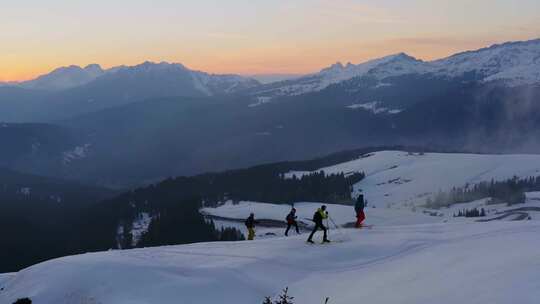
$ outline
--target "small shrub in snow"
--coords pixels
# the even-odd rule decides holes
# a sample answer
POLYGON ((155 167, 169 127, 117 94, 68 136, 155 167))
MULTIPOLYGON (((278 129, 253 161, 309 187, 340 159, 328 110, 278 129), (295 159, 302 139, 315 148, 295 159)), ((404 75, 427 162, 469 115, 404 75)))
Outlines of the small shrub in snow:
POLYGON ((19 299, 12 304, 30 304, 33 302, 28 298, 21 298, 23 299, 19 299))

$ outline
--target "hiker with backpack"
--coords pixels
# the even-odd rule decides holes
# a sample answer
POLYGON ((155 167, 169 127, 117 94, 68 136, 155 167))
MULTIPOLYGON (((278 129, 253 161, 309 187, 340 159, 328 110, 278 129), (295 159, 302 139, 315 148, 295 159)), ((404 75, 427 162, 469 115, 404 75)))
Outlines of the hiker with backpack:
POLYGON ((297 221, 296 210, 295 208, 292 208, 286 218, 287 226, 285 233, 285 236, 288 236, 288 233, 291 227, 294 226, 297 234, 300 234, 298 225, 297 221))
POLYGON ((324 226, 323 221, 323 220, 328 218, 328 212, 326 211, 326 207, 327 206, 323 205, 314 213, 313 220, 314 224, 315 223, 313 230, 309 236, 307 242, 312 243, 314 243, 312 239, 315 232, 319 229, 323 230, 324 233, 323 238, 323 243, 325 243, 330 242, 327 237, 327 227, 324 226))
POLYGON ((253 240, 255 236, 255 225, 257 222, 254 218, 254 213, 250 213, 249 217, 245 220, 245 226, 247 227, 248 231, 248 240, 253 240))
POLYGON ((355 226, 356 228, 360 228, 363 226, 363 222, 365 219, 365 215, 364 211, 365 205, 364 195, 360 194, 357 198, 355 205, 355 209, 356 215, 357 220, 355 226))

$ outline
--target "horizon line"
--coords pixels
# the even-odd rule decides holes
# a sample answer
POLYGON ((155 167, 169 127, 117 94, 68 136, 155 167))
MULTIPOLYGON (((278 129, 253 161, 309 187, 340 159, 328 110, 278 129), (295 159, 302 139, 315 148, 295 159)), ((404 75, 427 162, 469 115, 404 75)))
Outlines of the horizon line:
MULTIPOLYGON (((133 64, 123 64, 103 65, 95 62, 84 64, 72 64, 59 66, 51 69, 47 72, 20 79, 4 80, 0 77, 0 83, 7 84, 17 84, 38 79, 38 78, 49 74, 59 69, 72 67, 85 68, 89 66, 96 65, 105 70, 124 67, 133 67, 142 65, 146 63, 157 64, 179 64, 192 71, 195 71, 218 75, 237 75, 246 77, 253 76, 302 76, 317 73, 324 69, 329 67, 334 64, 343 64, 344 61, 339 60, 329 65, 324 65, 318 69, 307 72, 270 72, 272 71, 259 73, 255 72, 214 72, 207 70, 196 68, 197 67, 192 68, 179 61, 157 60, 159 61, 147 60, 143 60, 142 62, 133 64)), ((355 63, 348 61, 344 65, 351 64, 358 65, 374 60, 382 58, 404 54, 422 62, 431 62, 448 58, 457 55, 471 52, 475 52, 503 45, 518 43, 528 43, 538 41, 540 41, 540 37, 523 40, 519 40, 505 41, 497 43, 493 43, 487 46, 475 49, 467 49, 449 54, 451 55, 427 59, 414 56, 406 52, 395 52, 375 57, 371 57, 365 60, 355 63)))

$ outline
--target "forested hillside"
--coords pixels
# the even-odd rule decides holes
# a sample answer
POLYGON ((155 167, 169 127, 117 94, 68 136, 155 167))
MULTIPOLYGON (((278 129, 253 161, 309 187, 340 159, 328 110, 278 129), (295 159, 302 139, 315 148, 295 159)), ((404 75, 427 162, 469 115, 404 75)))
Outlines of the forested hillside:
POLYGON ((0 231, 5 232, 0 240, 0 272, 13 271, 34 263, 48 259, 69 254, 77 250, 72 245, 72 240, 78 239, 77 231, 73 228, 78 224, 78 220, 82 210, 91 207, 104 199, 114 196, 116 192, 103 188, 83 185, 72 182, 20 173, 5 169, 0 169, 0 231))
POLYGON ((352 154, 345 153, 306 162, 289 162, 264 165, 246 169, 226 171, 221 173, 211 173, 190 177, 171 178, 157 184, 127 192, 103 203, 92 211, 97 213, 91 217, 92 221, 81 227, 89 242, 101 249, 110 248, 128 248, 133 247, 184 243, 197 241, 216 240, 228 238, 218 232, 212 233, 212 223, 206 223, 198 211, 203 205, 212 206, 227 200, 239 201, 244 200, 278 203, 290 203, 300 201, 311 201, 351 203, 352 185, 365 178, 363 172, 349 175, 316 173, 301 177, 287 178, 283 175, 291 170, 314 169, 333 160, 350 158, 352 154), (149 232, 134 243, 133 226, 141 214, 149 214, 151 219, 149 232), (95 232, 100 222, 98 234, 95 232), (121 234, 117 233, 121 225, 121 234))
POLYGON ((352 185, 365 177, 362 173, 347 175, 314 173, 303 177, 285 178, 285 173, 294 170, 309 170, 353 159, 360 155, 377 149, 372 148, 343 152, 308 161, 286 162, 257 166, 251 168, 204 174, 191 177, 170 178, 158 183, 121 193, 102 188, 85 186, 60 180, 23 174, 8 170, 0 170, 0 229, 13 232, 1 242, 8 250, 3 250, 0 254, 0 272, 13 271, 44 260, 65 255, 116 248, 125 248, 210 241, 242 239, 242 235, 233 229, 219 230, 209 221, 205 220, 199 211, 203 204, 210 206, 226 200, 252 200, 279 203, 289 203, 302 200, 350 203, 352 185), (137 235, 134 227, 143 215, 148 217, 148 221, 137 235))

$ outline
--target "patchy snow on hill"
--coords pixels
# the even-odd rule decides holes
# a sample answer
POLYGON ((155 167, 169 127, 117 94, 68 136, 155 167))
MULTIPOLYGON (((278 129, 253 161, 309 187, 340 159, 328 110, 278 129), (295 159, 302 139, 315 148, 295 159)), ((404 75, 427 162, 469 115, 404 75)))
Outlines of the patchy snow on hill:
POLYGON ((131 233, 133 236, 133 244, 131 245, 135 246, 140 240, 143 234, 148 231, 148 228, 152 220, 152 218, 149 213, 143 212, 134 220, 132 227, 131 233))
POLYGON ((345 107, 355 110, 356 109, 363 109, 371 112, 375 114, 397 114, 403 111, 399 109, 389 109, 386 107, 381 106, 381 103, 377 101, 372 101, 374 102, 362 103, 353 104, 345 107))
POLYGON ((540 220, 540 200, 538 197, 538 192, 527 192, 525 203, 520 204, 510 205, 503 203, 494 204, 490 197, 477 200, 471 202, 455 204, 451 206, 442 208, 435 210, 430 210, 421 208, 417 209, 427 214, 433 213, 433 212, 439 216, 443 222, 471 222, 475 221, 500 220, 510 221, 515 220, 540 220), (454 217, 461 211, 473 209, 484 209, 485 213, 485 217, 454 217))
POLYGON ((118 225, 116 234, 117 236, 117 248, 123 248, 122 244, 125 242, 124 237, 126 234, 131 236, 131 246, 136 246, 139 241, 140 241, 143 234, 148 231, 149 226, 153 218, 149 213, 143 212, 138 214, 131 224, 132 225, 125 225, 125 222, 118 225), (129 231, 125 231, 126 228, 129 231))
POLYGON ((259 96, 260 97, 256 97, 256 102, 249 104, 248 107, 255 107, 271 102, 272 98, 271 97, 259 96))
POLYGON ((305 243, 305 235, 252 241, 208 243, 92 253, 56 259, 30 267, 15 274, 1 277, 0 303, 12 303, 18 298, 29 297, 36 303, 72 304, 105 303, 125 304, 130 303, 194 303, 203 304, 226 303, 248 304, 261 303, 265 296, 276 296, 286 285, 297 303, 322 303, 329 296, 329 304, 336 303, 352 304, 368 298, 371 303, 438 304, 473 303, 536 303, 540 295, 540 277, 538 273, 540 250, 538 242, 540 222, 529 221, 462 224, 433 224, 379 227, 368 230, 343 230, 350 241, 325 245, 309 245, 305 243))
POLYGON ((24 196, 30 196, 31 192, 31 188, 29 187, 24 187, 20 188, 17 192, 20 194, 24 196))
MULTIPOLYGON (((366 172, 366 178, 353 186, 355 193, 364 192, 366 198, 370 204, 379 207, 415 205, 424 204, 427 198, 440 190, 445 191, 449 190, 453 187, 459 187, 484 181, 509 179, 515 176, 522 177, 536 176, 540 175, 540 155, 491 155, 448 153, 436 153, 414 154, 402 151, 383 151, 369 154, 352 161, 316 170, 326 172, 327 174, 340 173, 350 174, 356 172, 366 172)), ((311 172, 290 172, 285 175, 291 177, 292 175, 301 176, 311 172)))
POLYGON ((81 146, 77 146, 71 150, 63 152, 63 161, 64 165, 70 164, 72 162, 76 160, 78 160, 86 158, 90 147, 91 147, 91 144, 86 144, 81 146))

